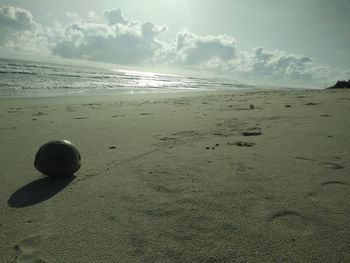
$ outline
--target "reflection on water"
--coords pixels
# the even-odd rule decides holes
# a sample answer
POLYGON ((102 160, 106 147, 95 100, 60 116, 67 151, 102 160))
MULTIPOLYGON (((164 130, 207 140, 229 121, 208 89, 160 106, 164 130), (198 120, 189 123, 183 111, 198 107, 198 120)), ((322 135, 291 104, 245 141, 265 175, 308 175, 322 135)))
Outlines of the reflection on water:
POLYGON ((188 90, 202 90, 226 88, 237 89, 251 87, 244 85, 240 85, 232 81, 217 79, 207 79, 193 78, 182 76, 127 70, 112 70, 72 66, 38 62, 34 62, 4 59, 0 59, 0 97, 29 96, 54 96, 61 95, 94 94, 127 93, 154 92, 172 92, 188 90))

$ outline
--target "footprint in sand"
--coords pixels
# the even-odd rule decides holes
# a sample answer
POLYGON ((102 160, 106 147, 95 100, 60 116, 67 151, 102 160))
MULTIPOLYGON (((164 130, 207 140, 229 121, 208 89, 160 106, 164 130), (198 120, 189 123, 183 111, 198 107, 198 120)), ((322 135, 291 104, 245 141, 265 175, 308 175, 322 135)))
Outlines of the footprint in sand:
POLYGON ((14 248, 18 254, 16 257, 15 262, 21 263, 28 262, 42 263, 46 263, 46 261, 40 258, 40 251, 39 249, 41 245, 43 239, 41 235, 34 235, 17 242, 19 243, 14 246, 14 248))
POLYGON ((158 139, 161 141, 177 141, 177 139, 173 137, 162 137, 158 139))
POLYGON ((315 161, 313 159, 301 156, 296 156, 293 158, 300 160, 311 161, 315 161))
POLYGON ((246 136, 257 136, 262 134, 262 133, 261 129, 262 130, 260 127, 254 126, 256 127, 253 127, 246 129, 246 131, 241 132, 241 135, 246 136))
POLYGON ((74 117, 76 118, 72 118, 75 119, 79 120, 82 119, 88 119, 88 117, 74 117))
POLYGON ((321 186, 334 185, 348 185, 347 183, 340 181, 325 181, 327 182, 323 182, 322 181, 321 186))
POLYGON ((271 230, 280 234, 290 236, 303 236, 307 235, 312 231, 311 226, 306 217, 300 213, 296 211, 290 210, 283 210, 273 213, 268 220, 271 230))
POLYGON ((227 143, 229 146, 234 145, 242 147, 252 147, 256 145, 256 143, 250 142, 239 141, 235 143, 227 143))
MULTIPOLYGON (((319 162, 317 163, 328 168, 337 170, 344 169, 344 166, 341 165, 337 163, 333 162, 319 162)), ((293 158, 300 160, 310 161, 314 161, 316 160, 309 158, 300 156, 296 156, 293 158)), ((338 158, 337 158, 338 160, 340 159, 338 158)))
POLYGON ((312 106, 318 105, 321 103, 308 102, 310 103, 306 103, 305 105, 312 106))
POLYGON ((259 130, 250 130, 248 131, 244 131, 240 133, 244 136, 257 136, 262 134, 263 133, 259 130))
POLYGON ((41 112, 37 112, 39 113, 32 114, 32 116, 39 116, 46 115, 48 114, 41 112))
POLYGON ((344 166, 341 165, 337 163, 331 162, 319 162, 319 164, 329 168, 332 169, 338 170, 343 169, 344 169, 344 166))
POLYGON ((177 132, 172 135, 177 136, 186 136, 193 137, 202 135, 200 133, 200 132, 192 130, 187 130, 183 131, 177 132))

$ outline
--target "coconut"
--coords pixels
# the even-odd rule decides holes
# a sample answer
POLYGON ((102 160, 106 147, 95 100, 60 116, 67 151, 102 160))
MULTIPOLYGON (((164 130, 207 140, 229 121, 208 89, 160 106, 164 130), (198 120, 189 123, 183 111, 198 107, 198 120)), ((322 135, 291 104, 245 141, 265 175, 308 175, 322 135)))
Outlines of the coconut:
POLYGON ((55 141, 51 141, 44 144, 40 147, 35 156, 34 167, 40 172, 48 176, 57 177, 62 177, 71 176, 80 169, 81 165, 81 156, 78 150, 75 145, 71 142, 66 140, 59 140, 55 141))

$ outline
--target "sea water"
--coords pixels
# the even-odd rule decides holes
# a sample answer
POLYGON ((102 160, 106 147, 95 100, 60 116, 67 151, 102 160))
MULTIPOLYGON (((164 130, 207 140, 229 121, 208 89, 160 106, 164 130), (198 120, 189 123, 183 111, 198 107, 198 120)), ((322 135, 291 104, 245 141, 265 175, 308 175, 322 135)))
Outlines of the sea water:
POLYGON ((241 85, 234 82, 220 79, 205 79, 174 75, 125 70, 114 70, 98 68, 56 64, 51 63, 35 62, 0 58, 0 97, 40 97, 51 96, 74 95, 112 94, 129 93, 162 92, 190 91, 199 90, 228 89, 239 89, 252 87, 247 85, 241 85))

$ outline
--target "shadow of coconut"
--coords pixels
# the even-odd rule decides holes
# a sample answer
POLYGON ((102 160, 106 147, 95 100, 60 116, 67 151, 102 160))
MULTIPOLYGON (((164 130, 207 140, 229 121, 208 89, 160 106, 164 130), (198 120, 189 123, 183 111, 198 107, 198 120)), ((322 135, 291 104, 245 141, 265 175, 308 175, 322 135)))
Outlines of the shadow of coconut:
POLYGON ((59 178, 45 177, 38 179, 22 187, 13 193, 10 197, 8 201, 8 205, 15 208, 21 208, 31 206, 47 200, 49 199, 61 191, 71 183, 77 176, 71 175, 73 176, 68 176, 63 178, 59 178))

